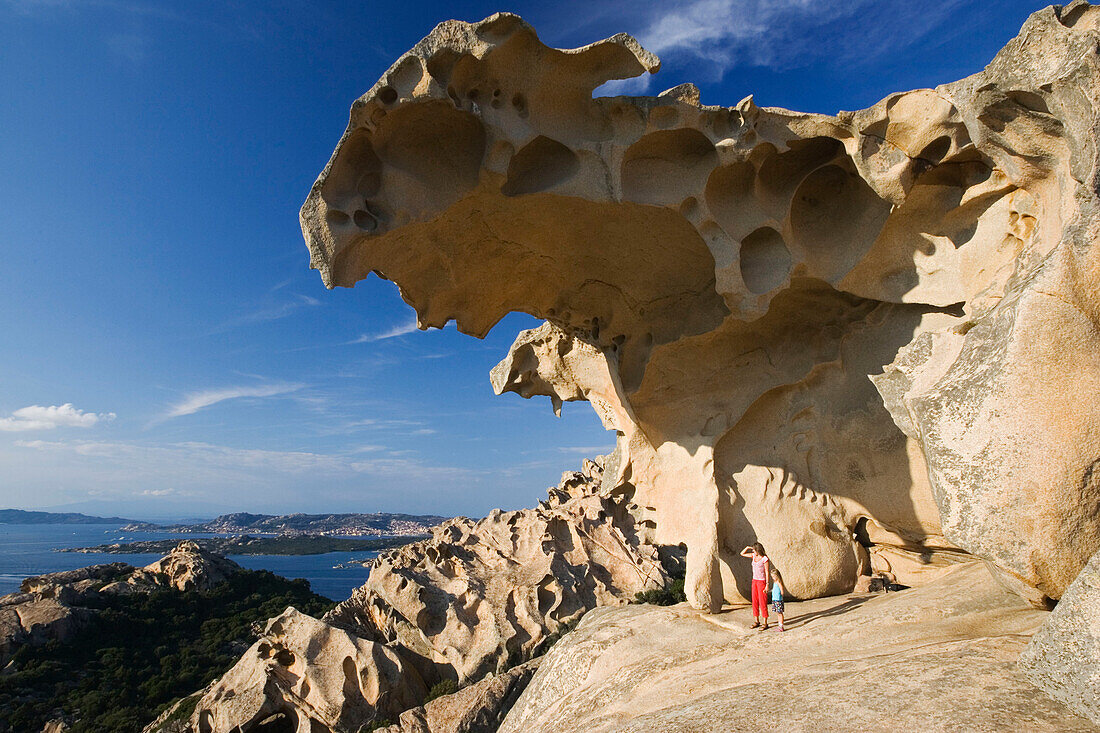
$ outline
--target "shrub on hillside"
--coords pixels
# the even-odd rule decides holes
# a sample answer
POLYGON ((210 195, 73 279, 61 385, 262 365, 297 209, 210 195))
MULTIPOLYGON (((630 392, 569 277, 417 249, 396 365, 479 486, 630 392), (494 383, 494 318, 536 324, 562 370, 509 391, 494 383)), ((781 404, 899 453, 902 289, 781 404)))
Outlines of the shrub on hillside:
POLYGON ((62 716, 73 721, 70 733, 136 733, 175 700, 195 692, 229 669, 253 640, 252 625, 282 613, 288 605, 318 617, 333 605, 331 601, 312 592, 306 580, 287 580, 267 571, 242 571, 209 591, 180 592, 168 589, 130 595, 101 596, 85 604, 99 613, 78 635, 65 643, 51 642, 39 647, 24 646, 16 652, 6 673, 0 676, 0 731, 38 731, 48 720, 62 716))

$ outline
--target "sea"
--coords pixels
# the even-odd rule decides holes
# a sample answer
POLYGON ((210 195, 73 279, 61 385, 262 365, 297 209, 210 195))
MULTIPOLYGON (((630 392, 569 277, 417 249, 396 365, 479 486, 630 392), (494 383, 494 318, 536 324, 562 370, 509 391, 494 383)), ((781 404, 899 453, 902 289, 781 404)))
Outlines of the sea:
MULTIPOLYGON (((58 548, 91 546, 109 543, 165 539, 188 539, 226 535, 193 533, 183 534, 156 531, 122 532, 117 525, 35 524, 0 524, 0 595, 16 592, 25 577, 107 563, 124 562, 140 567, 159 559, 162 553, 119 554, 57 552, 58 548)), ((336 601, 346 600, 353 590, 366 582, 369 569, 355 563, 377 557, 377 551, 337 552, 313 555, 229 555, 231 559, 247 569, 267 570, 289 579, 302 578, 308 580, 314 592, 336 601)))

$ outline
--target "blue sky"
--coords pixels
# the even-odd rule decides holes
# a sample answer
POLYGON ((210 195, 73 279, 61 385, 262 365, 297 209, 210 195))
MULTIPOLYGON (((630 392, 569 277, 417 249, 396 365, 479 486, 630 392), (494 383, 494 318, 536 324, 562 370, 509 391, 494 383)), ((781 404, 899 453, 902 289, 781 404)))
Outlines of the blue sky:
POLYGON ((346 125, 349 106, 402 53, 447 17, 474 21, 502 9, 523 15, 550 45, 573 48, 626 30, 665 61, 659 75, 614 86, 617 91, 653 93, 689 80, 700 86, 704 103, 732 105, 751 92, 759 104, 830 113, 869 106, 891 92, 948 82, 980 70, 1041 3, 699 0, 676 2, 360 2, 73 0, 0 0, 0 241, 6 265, 0 270, 0 507, 72 507, 149 517, 211 514, 223 511, 389 511, 481 515, 494 507, 528 507, 584 456, 611 449, 614 442, 585 403, 568 404, 558 420, 546 400, 493 395, 486 376, 519 331, 537 322, 513 313, 482 342, 453 331, 412 331, 414 316, 390 284, 372 278, 351 289, 326 290, 310 269, 296 211, 346 125))

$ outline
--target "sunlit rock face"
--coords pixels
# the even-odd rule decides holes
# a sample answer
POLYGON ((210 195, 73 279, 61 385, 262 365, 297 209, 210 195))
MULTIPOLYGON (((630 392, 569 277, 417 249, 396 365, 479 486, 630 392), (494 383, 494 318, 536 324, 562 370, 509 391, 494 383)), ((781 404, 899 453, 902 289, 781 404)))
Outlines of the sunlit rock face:
POLYGON ((869 109, 830 116, 756 107, 750 97, 733 107, 703 106, 690 84, 653 97, 592 98, 601 83, 656 71, 660 62, 623 34, 578 50, 548 49, 522 19, 504 13, 473 24, 448 20, 404 56, 351 109, 349 126, 302 208, 301 218, 313 265, 329 286, 350 286, 373 272, 396 283, 426 329, 454 320, 461 331, 481 337, 507 312, 523 310, 548 322, 523 335, 493 375, 495 389, 562 401, 588 399, 620 439, 604 491, 630 493, 663 544, 688 546, 688 595, 695 606, 713 609, 748 592, 739 549, 759 539, 797 596, 847 592, 872 567, 912 583, 963 549, 990 560, 1010 583, 1037 604, 1058 597, 1100 544, 1100 337, 1096 138, 1100 10, 1078 3, 1038 11, 984 71, 954 84, 893 95, 869 109))
POLYGON ((667 586, 682 563, 682 552, 661 550, 646 539, 651 532, 630 513, 635 507, 620 496, 600 496, 602 463, 586 461, 581 472, 565 472, 561 481, 536 508, 507 512, 495 510, 479 521, 459 516, 436 527, 431 538, 383 553, 374 561, 367 582, 325 616, 325 620, 351 630, 360 637, 398 649, 429 683, 448 678, 466 684, 534 658, 593 607, 625 604, 638 593, 667 586))

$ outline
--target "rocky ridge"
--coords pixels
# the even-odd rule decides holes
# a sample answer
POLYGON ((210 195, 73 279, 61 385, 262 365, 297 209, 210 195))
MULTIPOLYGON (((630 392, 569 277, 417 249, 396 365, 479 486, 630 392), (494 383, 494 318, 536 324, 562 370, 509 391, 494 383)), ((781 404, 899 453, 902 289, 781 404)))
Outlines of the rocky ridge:
MULTIPOLYGON (((532 659, 594 607, 624 604, 641 591, 667 586, 683 559, 680 548, 659 548, 648 541, 648 529, 631 514, 633 507, 623 495, 601 495, 602 462, 586 460, 581 472, 567 472, 538 507, 514 512, 495 511, 481 521, 460 517, 437 526, 432 538, 384 553, 375 560, 366 583, 319 621, 291 612, 271 622, 261 638, 237 666, 200 699, 191 718, 191 729, 200 733, 227 733, 237 727, 246 732, 275 715, 315 730, 353 730, 377 720, 396 719, 399 713, 422 702, 429 687, 448 678, 466 687, 494 674, 498 681, 481 688, 463 708, 473 718, 500 713, 478 699, 505 700, 521 679, 508 671, 532 659), (370 672, 367 660, 341 677, 332 677, 339 656, 325 646, 331 638, 363 648, 361 659, 382 658, 387 673, 370 672), (350 687, 342 679, 366 679, 371 674, 385 681, 350 687), (329 702, 321 705, 311 701, 311 694, 329 702)), ((446 717, 437 711, 453 702, 436 704, 420 715, 421 722, 446 717)))

